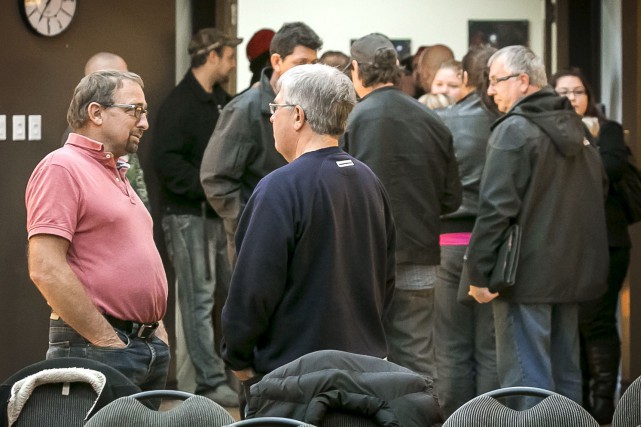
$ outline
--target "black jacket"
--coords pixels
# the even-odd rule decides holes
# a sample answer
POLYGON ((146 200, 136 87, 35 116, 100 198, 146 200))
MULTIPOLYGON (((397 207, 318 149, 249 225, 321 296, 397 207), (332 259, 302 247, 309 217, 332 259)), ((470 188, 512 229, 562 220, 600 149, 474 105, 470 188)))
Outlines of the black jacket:
POLYGON ((478 209, 478 197, 491 125, 499 117, 484 107, 478 92, 472 92, 454 105, 448 108, 435 110, 452 133, 454 147, 462 188, 462 203, 457 211, 441 217, 441 233, 466 232, 472 232, 478 209))
POLYGON ((566 98, 556 96, 551 88, 547 87, 522 99, 504 116, 494 124, 488 147, 487 158, 481 184, 479 213, 468 250, 468 266, 471 285, 486 287, 496 260, 497 250, 509 225, 514 222, 521 225, 522 239, 515 286, 501 292, 500 298, 520 303, 565 303, 578 302, 598 297, 604 292, 608 270, 608 253, 604 207, 606 179, 597 149, 586 139, 582 122, 566 98))
POLYGON ((325 350, 308 354, 271 372, 251 387, 248 403, 248 418, 272 416, 292 418, 320 426, 327 412, 344 412, 358 414, 369 414, 379 426, 392 427, 429 427, 441 423, 438 405, 432 395, 431 385, 421 375, 383 359, 332 350, 325 350))
MULTIPOLYGON (((219 117, 219 113, 231 98, 219 85, 214 86, 213 93, 207 93, 195 78, 190 69, 183 79, 163 102, 157 117, 154 131, 152 156, 153 166, 161 185, 163 214, 182 214, 201 215, 201 206, 207 205, 204 191, 200 182, 200 170, 203 154, 219 117)), ((214 210, 207 206, 208 217, 216 217, 214 210)))
POLYGON ((272 125, 270 121, 269 103, 273 102, 275 94, 270 83, 272 69, 264 69, 261 78, 259 86, 250 89, 230 102, 223 111, 205 152, 200 172, 200 178, 208 200, 220 217, 234 224, 233 229, 255 187, 260 180, 272 171, 286 164, 285 160, 275 149, 272 125))
POLYGON ((439 237, 440 233, 440 216, 455 211, 461 204, 461 187, 451 133, 435 113, 395 87, 382 87, 363 97, 349 116, 347 128, 342 141, 345 150, 368 165, 381 180, 389 195, 397 230, 396 260, 398 264, 440 265, 439 237))
POLYGON ((612 121, 606 121, 601 123, 598 138, 598 144, 601 157, 609 180, 609 184, 608 194, 606 202, 606 215, 609 246, 614 247, 631 247, 631 242, 629 234, 627 221, 625 216, 622 197, 617 192, 613 184, 621 179, 627 160, 629 152, 624 140, 623 128, 619 123, 612 121))

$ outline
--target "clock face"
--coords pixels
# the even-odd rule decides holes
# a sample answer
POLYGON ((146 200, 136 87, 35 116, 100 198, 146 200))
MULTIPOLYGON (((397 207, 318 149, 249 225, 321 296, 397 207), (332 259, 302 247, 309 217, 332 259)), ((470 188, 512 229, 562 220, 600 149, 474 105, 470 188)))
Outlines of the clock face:
POLYGON ((76 10, 76 0, 22 0, 23 4, 23 13, 29 25, 38 33, 45 36, 54 36, 59 34, 65 30, 71 23, 76 10))

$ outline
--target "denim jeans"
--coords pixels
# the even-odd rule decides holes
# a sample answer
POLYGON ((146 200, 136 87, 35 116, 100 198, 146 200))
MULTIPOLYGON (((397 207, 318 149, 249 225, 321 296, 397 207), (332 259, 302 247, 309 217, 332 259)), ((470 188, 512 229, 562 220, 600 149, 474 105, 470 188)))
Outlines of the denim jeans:
POLYGON ((434 379, 436 375, 434 360, 433 329, 434 288, 437 277, 438 266, 407 264, 398 264, 396 274, 396 286, 391 305, 384 320, 384 325, 388 349, 388 360, 399 365, 412 370, 429 379, 434 379))
POLYGON ((226 381, 224 364, 215 350, 213 321, 214 297, 217 286, 222 286, 226 291, 229 285, 231 272, 226 250, 226 236, 221 219, 208 219, 204 221, 202 217, 191 215, 166 215, 162 221, 169 256, 175 272, 178 303, 182 320, 184 338, 188 354, 195 369, 196 393, 202 393, 215 388, 226 381), (207 278, 207 262, 209 266, 210 274, 207 278))
POLYGON ((97 347, 84 338, 62 320, 50 320, 49 339, 49 347, 46 355, 46 359, 73 357, 85 358, 101 362, 118 370, 126 376, 143 390, 162 390, 166 388, 166 382, 169 368, 170 356, 169 347, 164 342, 154 335, 147 339, 128 336, 124 331, 114 328, 118 336, 128 345, 124 349, 117 348, 97 347))
POLYGON ((437 373, 438 377, 436 388, 440 407, 447 418, 457 409, 471 399, 483 393, 499 388, 496 360, 496 349, 493 317, 491 304, 464 305, 456 301, 463 264, 463 256, 468 246, 441 246, 441 260, 435 292, 435 330, 434 335, 437 373))
MULTIPOLYGON (((499 298, 492 301, 496 330, 498 375, 501 387, 528 386, 546 389, 563 395, 581 404, 582 399, 579 348, 578 313, 578 304, 521 304, 504 301, 499 298)), ((541 400, 536 398, 520 398, 509 402, 509 406, 514 409, 523 410, 541 400)))

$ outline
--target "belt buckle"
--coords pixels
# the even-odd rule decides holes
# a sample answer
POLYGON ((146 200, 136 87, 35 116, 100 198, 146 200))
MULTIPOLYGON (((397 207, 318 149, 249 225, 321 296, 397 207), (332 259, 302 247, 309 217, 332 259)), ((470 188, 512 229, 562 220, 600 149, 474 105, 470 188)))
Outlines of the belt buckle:
POLYGON ((146 339, 152 336, 155 332, 158 326, 158 322, 153 322, 155 323, 145 324, 140 324, 140 325, 136 333, 136 337, 143 339, 146 339))

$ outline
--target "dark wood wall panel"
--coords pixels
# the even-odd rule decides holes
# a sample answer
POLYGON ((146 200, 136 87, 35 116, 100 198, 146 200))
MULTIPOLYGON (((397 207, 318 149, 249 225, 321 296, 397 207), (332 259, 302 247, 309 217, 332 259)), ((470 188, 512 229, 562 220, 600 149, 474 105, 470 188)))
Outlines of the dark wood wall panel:
MULTIPOLYGON (((640 73, 641 69, 641 4, 636 0, 622 0, 622 85, 623 89, 622 106, 623 118, 622 122, 626 135, 626 140, 635 155, 637 165, 641 165, 641 77, 640 73)), ((623 293, 622 308, 623 352, 622 383, 624 387, 633 381, 641 375, 641 304, 641 261, 641 224, 636 224, 630 228, 633 241, 629 276, 623 293)))
MULTIPOLYGON (((145 83, 145 91, 151 114, 151 127, 153 131, 153 113, 174 85, 175 61, 175 1, 151 1, 112 0, 107 2, 79 1, 74 22, 68 30, 57 37, 47 38, 38 36, 28 30, 21 18, 16 0, 0 1, 0 51, 2 58, 0 65, 0 115, 7 115, 7 141, 0 141, 0 181, 3 185, 0 194, 0 380, 19 368, 43 358, 47 347, 48 311, 46 304, 29 279, 27 271, 24 190, 30 174, 37 163, 49 152, 57 148, 66 125, 66 112, 73 89, 82 76, 85 62, 94 53, 104 50, 118 53, 126 59, 131 70, 141 75, 145 83), (42 141, 11 141, 11 116, 19 114, 38 114, 42 116, 42 141)), ((153 136, 150 131, 142 140, 140 156, 144 166, 148 162, 153 136)), ((153 177, 150 172, 151 188, 154 192, 153 177)), ((118 280, 116 271, 113 280, 118 280)))

